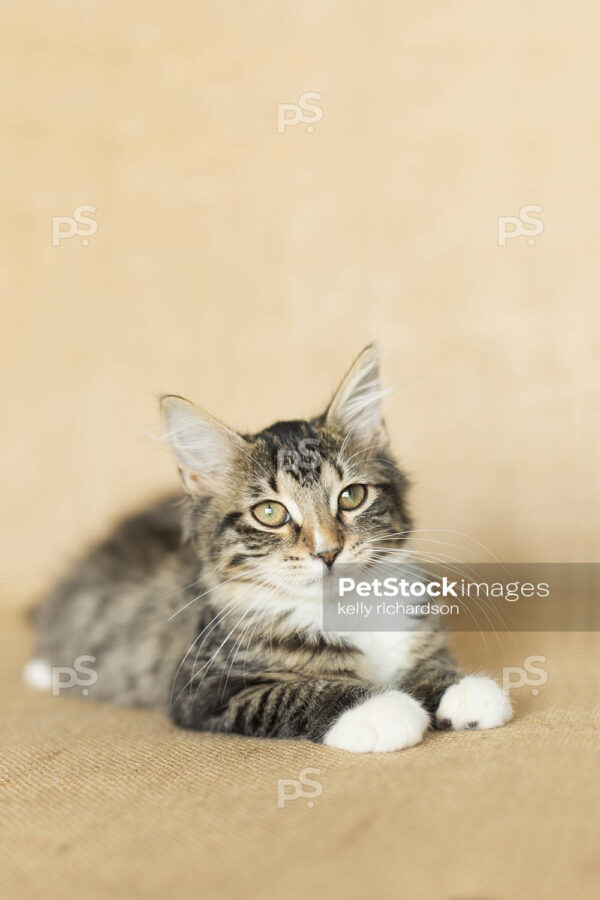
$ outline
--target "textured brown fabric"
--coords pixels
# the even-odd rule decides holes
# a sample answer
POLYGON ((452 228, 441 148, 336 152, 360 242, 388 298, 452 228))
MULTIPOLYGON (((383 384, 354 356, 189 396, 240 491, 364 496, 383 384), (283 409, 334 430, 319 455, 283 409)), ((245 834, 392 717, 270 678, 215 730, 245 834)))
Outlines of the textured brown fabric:
POLYGON ((20 671, 29 643, 26 628, 13 614, 2 618, 2 863, 0 870, 2 900, 30 900, 197 898, 343 897, 424 900, 539 900, 596 898, 600 875, 599 748, 598 635, 485 635, 456 636, 462 661, 498 674, 497 664, 521 665, 528 654, 544 655, 548 677, 536 696, 528 686, 514 692, 519 714, 503 731, 431 734, 420 747, 392 754, 357 756, 306 743, 259 741, 177 731, 161 714, 42 695, 21 684, 20 671), (278 779, 295 779, 304 767, 319 768, 322 794, 309 802, 302 797, 278 808, 278 779))

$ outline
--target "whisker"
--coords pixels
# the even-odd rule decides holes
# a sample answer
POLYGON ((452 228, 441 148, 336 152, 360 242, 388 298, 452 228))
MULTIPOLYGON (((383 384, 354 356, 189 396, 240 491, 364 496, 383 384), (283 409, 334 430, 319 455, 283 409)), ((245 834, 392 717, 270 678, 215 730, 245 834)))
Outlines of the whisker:
MULTIPOLYGON (((234 598, 227 603, 224 608, 219 611, 202 630, 196 637, 184 655, 178 667, 172 682, 172 686, 170 696, 170 705, 172 705, 173 699, 173 693, 178 676, 188 656, 196 644, 211 625, 212 625, 211 631, 213 631, 217 624, 219 619, 225 616, 229 607, 235 606, 238 601, 234 598)), ((176 699, 178 699, 188 685, 186 684, 176 699)), ((201 643, 195 656, 197 661, 199 650, 202 645, 201 643)), ((202 644, 208 636, 208 633, 202 642, 202 644)))
POLYGON ((242 574, 230 578, 208 589, 202 593, 194 597, 178 610, 169 617, 168 621, 170 621, 193 603, 228 583, 235 580, 239 580, 243 578, 242 574))
POLYGON ((402 532, 387 533, 386 537, 403 536, 407 536, 424 533, 454 534, 472 541, 478 545, 483 550, 497 563, 501 566, 503 565, 500 561, 488 547, 480 541, 471 535, 456 530, 448 529, 409 529, 402 532))
MULTIPOLYGON (((445 564, 445 568, 457 575, 471 584, 475 583, 465 573, 461 568, 449 564, 447 560, 453 558, 423 553, 415 557, 419 560, 432 562, 438 564, 441 562, 445 564)), ((474 598, 469 593, 468 597, 483 614, 491 626, 491 630, 495 635, 501 647, 497 630, 489 616, 485 607, 479 602, 479 598, 474 598)), ((505 632, 509 632, 510 630, 500 611, 495 608, 494 610, 505 632)), ((472 617, 472 614, 463 597, 458 597, 459 602, 472 617)), ((435 578, 440 576, 423 567, 423 571, 435 578)), ((390 560, 390 555, 385 555, 384 558, 389 570, 390 560)), ((404 560, 398 565, 405 566, 404 560)), ((460 562, 460 560, 452 560, 455 562, 460 562)), ((470 568, 468 565, 464 564, 466 568, 470 568)), ((480 631, 483 635, 483 630, 479 628, 480 631)))
MULTIPOLYGON (((463 602, 462 598, 456 598, 463 607, 475 624, 483 640, 489 656, 489 649, 485 635, 477 620, 467 605, 463 602)), ((427 575, 431 576, 434 580, 438 576, 423 566, 419 565, 417 570, 418 574, 423 572, 427 575)), ((496 630, 492 627, 492 631, 496 634, 496 630)), ((388 572, 389 570, 389 562, 388 565, 388 572)), ((385 570, 385 563, 384 565, 384 572, 385 570)))

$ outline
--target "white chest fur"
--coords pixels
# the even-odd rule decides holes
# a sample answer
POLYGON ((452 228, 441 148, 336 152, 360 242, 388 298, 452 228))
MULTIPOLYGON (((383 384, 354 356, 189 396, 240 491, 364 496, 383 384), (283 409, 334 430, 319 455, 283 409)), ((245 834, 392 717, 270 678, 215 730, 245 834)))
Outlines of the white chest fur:
MULTIPOLYGON (((391 685, 396 675, 412 667, 415 649, 423 640, 423 633, 418 631, 374 632, 353 632, 337 632, 346 642, 362 651, 359 663, 359 670, 361 677, 378 685, 383 686, 391 685)), ((261 594, 257 594, 264 611, 272 615, 288 614, 286 621, 287 626, 300 631, 306 629, 322 635, 323 612, 322 599, 318 592, 299 603, 297 597, 287 596, 282 592, 266 598, 261 594)), ((231 593, 235 594, 236 588, 233 584, 231 593)), ((247 603, 247 597, 243 595, 247 603)))
POLYGON ((411 667, 412 656, 416 643, 422 640, 422 635, 412 632, 349 632, 344 635, 345 640, 352 644, 362 651, 363 655, 360 665, 360 674, 366 679, 382 686, 388 685, 393 681, 395 676, 411 667))

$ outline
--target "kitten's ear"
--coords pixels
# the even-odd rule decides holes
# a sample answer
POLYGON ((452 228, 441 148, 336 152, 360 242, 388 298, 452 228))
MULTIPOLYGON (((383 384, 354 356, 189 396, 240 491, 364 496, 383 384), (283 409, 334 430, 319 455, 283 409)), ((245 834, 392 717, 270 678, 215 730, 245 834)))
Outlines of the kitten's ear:
POLYGON ((358 439, 371 444, 383 444, 388 440, 383 418, 382 399, 388 391, 382 391, 379 372, 379 360, 376 347, 372 344, 364 349, 352 365, 334 396, 326 412, 326 421, 336 424, 345 432, 350 432, 358 439))
POLYGON ((189 493, 203 495, 217 493, 222 490, 230 473, 236 450, 242 448, 245 442, 243 438, 202 410, 183 398, 172 395, 167 395, 161 398, 161 411, 165 428, 165 435, 178 462, 179 470, 184 486, 189 493))

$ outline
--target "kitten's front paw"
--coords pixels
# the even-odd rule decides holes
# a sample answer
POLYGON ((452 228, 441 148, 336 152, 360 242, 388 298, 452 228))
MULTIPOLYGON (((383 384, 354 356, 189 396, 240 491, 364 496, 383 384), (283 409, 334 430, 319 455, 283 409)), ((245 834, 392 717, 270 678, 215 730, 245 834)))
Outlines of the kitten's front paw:
POLYGON ((467 676, 445 690, 436 715, 437 727, 456 730, 471 729, 488 729, 505 725, 513 716, 510 700, 493 680, 484 676, 467 676))
POLYGON ((428 714, 418 702, 407 694, 399 691, 390 691, 371 698, 360 705, 344 712, 326 734, 323 741, 326 745, 357 753, 378 752, 388 752, 412 746, 420 742, 430 723, 428 714))

